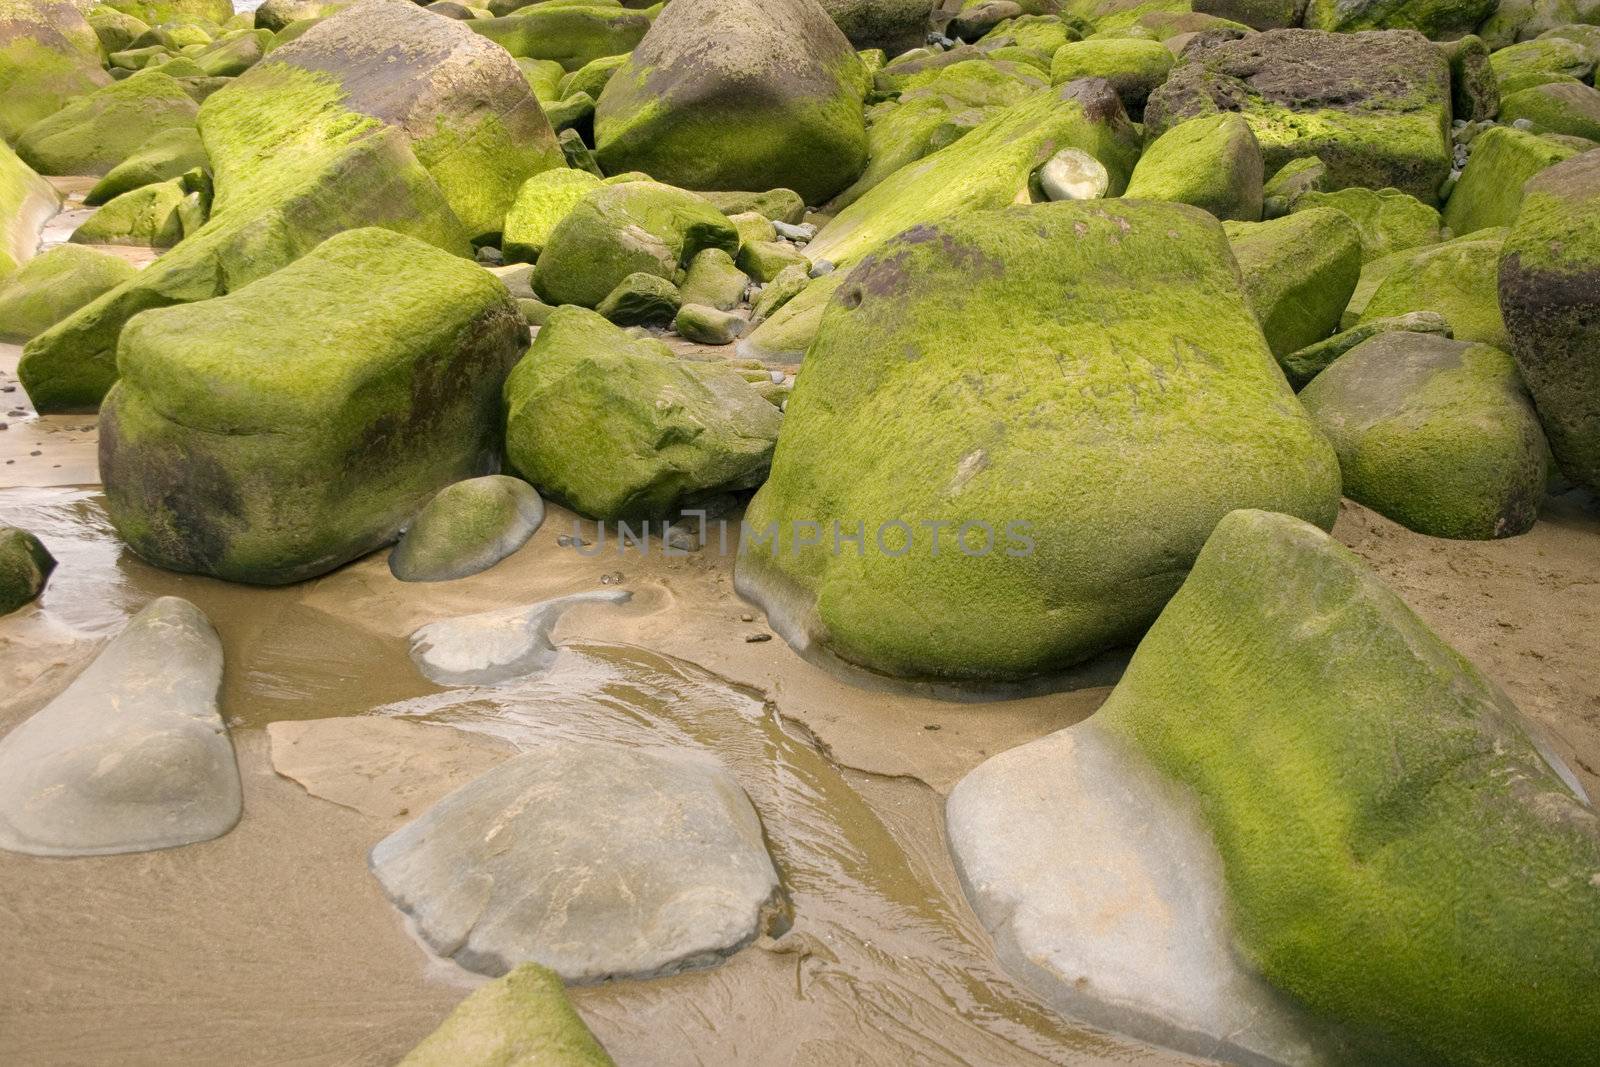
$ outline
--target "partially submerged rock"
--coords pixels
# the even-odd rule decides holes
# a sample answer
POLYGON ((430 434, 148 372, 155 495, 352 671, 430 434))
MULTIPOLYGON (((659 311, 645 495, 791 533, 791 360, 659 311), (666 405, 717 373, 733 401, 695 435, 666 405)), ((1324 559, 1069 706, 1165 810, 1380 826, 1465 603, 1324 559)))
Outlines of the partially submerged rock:
POLYGON ((502 975, 523 962, 538 962, 572 983, 648 978, 715 964, 759 935, 780 888, 755 809, 733 776, 713 758, 697 753, 554 740, 502 765, 448 797, 373 848, 370 867, 391 899, 415 921, 418 932, 433 950, 483 974, 502 975))
POLYGON ((452 1011, 449 1017, 404 1058, 398 1067, 466 1067, 472 1065, 503 1067, 613 1067, 613 1061, 585 1025, 566 997, 560 975, 535 963, 523 963, 495 981, 476 990, 452 1011))
POLYGON ((0 279, 0 341, 26 341, 134 275, 137 270, 123 257, 76 245, 66 244, 52 249, 29 261, 8 278, 0 279))
POLYGON ((522 547, 543 523, 544 507, 537 493, 523 480, 498 474, 460 481, 441 490, 417 514, 390 555, 389 566, 395 577, 403 581, 420 582, 446 581, 462 578, 487 570, 522 547))
POLYGON ((110 518, 132 550, 158 566, 258 584, 282 584, 314 577, 393 540, 405 522, 444 485, 494 469, 500 445, 499 391, 504 377, 526 346, 526 326, 501 282, 472 263, 388 230, 366 229, 340 233, 288 267, 224 298, 143 313, 124 332, 118 361, 123 378, 106 399, 100 423, 100 462, 110 518))
POLYGON ((0 524, 0 616, 6 615, 33 601, 42 593, 49 576, 57 562, 36 536, 25 530, 0 524))
POLYGON ((622 590, 605 590, 556 598, 530 606, 491 611, 439 621, 422 626, 410 636, 412 658, 423 675, 440 685, 493 685, 518 680, 551 668, 558 652, 549 635, 565 610, 582 603, 625 603, 632 595, 622 590))
POLYGON ((240 781, 233 751, 217 707, 223 667, 221 643, 204 615, 188 601, 165 596, 148 604, 59 696, 0 740, 0 848, 40 856, 77 856, 146 851, 210 840, 230 830, 241 815, 240 781))

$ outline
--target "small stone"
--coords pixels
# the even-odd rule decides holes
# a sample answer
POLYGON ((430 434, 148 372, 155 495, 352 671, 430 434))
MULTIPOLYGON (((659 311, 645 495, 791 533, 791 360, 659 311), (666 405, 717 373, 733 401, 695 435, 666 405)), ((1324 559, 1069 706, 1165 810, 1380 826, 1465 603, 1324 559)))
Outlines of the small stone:
POLYGON ((1532 120, 1525 118, 1519 118, 1514 120, 1511 124, 1513 128, 1526 131, 1531 131, 1534 127, 1532 120))
POLYGON ((596 308, 601 315, 618 326, 641 326, 664 325, 672 321, 678 311, 681 299, 678 289, 672 282, 649 273, 637 272, 626 276, 596 308))
POLYGON ((837 269, 835 264, 831 261, 826 259, 820 259, 813 263, 810 273, 810 277, 814 278, 818 278, 831 273, 837 269))
POLYGON ((754 621, 754 615, 750 613, 744 613, 740 615, 740 621, 748 623, 754 621))
POLYGON ((773 220, 772 225, 778 235, 791 241, 799 241, 808 242, 816 236, 818 229, 814 224, 792 224, 779 220, 773 220))
POLYGON ((499 266, 505 261, 501 249, 491 246, 485 246, 477 249, 476 254, 476 259, 479 263, 499 266))
POLYGON ((772 635, 768 633, 757 633, 744 636, 746 643, 760 643, 772 640, 772 635))
POLYGON ((1106 196, 1110 180, 1105 166, 1088 153, 1078 149, 1066 148, 1058 152, 1038 170, 1037 177, 1039 187, 1045 198, 1051 201, 1100 199, 1106 196))

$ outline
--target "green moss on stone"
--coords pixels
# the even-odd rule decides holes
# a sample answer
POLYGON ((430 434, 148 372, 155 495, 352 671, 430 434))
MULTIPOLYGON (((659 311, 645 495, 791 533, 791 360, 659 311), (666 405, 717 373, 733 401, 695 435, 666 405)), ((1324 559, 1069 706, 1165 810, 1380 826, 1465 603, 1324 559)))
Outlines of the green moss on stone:
POLYGON ((136 269, 122 257, 68 243, 50 250, 27 262, 15 273, 0 282, 0 341, 22 342, 29 339, 106 292, 134 276, 136 269))
POLYGON ((1523 186, 1528 179, 1542 170, 1576 154, 1574 150, 1518 129, 1495 126, 1473 140, 1471 156, 1445 207, 1443 221, 1457 237, 1486 228, 1511 226, 1521 207, 1523 186))
POLYGON ((1357 228, 1343 213, 1327 208, 1300 212, 1265 223, 1233 222, 1224 226, 1240 269, 1246 293, 1273 354, 1280 360, 1294 351, 1327 338, 1336 328, 1361 272, 1361 244, 1357 228))
POLYGON ((59 208, 60 198, 52 186, 20 159, 4 141, 0 139, 0 281, 35 255, 43 225, 59 208))
POLYGON ((177 81, 158 71, 145 71, 73 102, 57 113, 29 127, 17 140, 17 153, 40 173, 70 175, 105 174, 156 134, 175 127, 194 127, 199 107, 177 81))
POLYGON ((0 140, 14 144, 25 129, 65 108, 73 100, 112 83, 110 77, 100 68, 100 41, 83 14, 84 6, 67 0, 0 0, 0 140))
POLYGON ((400 1067, 611 1067, 614 1063, 584 1024, 565 995, 561 979, 554 972, 535 963, 524 963, 500 978, 475 991, 459 1005, 444 1022, 401 1061, 400 1067))
POLYGON ((208 167, 209 161, 197 129, 187 126, 171 128, 158 133, 109 171, 86 195, 84 201, 88 206, 98 206, 123 193, 152 184, 177 178, 193 169, 208 167))
POLYGON ((1145 151, 1127 184, 1126 198, 1179 202, 1199 207, 1224 220, 1259 221, 1263 205, 1263 158, 1249 123, 1239 115, 1231 113, 1197 118, 1174 126, 1155 140, 1145 151))
POLYGON ((1436 243, 1440 240, 1441 218, 1436 209, 1397 189, 1345 188, 1330 192, 1311 191, 1298 196, 1291 206, 1290 211, 1300 211, 1333 208, 1346 215, 1356 226, 1361 239, 1363 264, 1391 254, 1436 243))
POLYGON ((1067 43, 1053 53, 1050 70, 1051 82, 1058 85, 1075 79, 1087 77, 1104 78, 1115 88, 1125 108, 1133 118, 1138 119, 1151 92, 1165 80, 1175 62, 1172 52, 1160 42, 1134 39, 1109 39, 1067 43))
POLYGON ((1400 256, 1371 295, 1357 321, 1391 317, 1415 311, 1433 311, 1443 316, 1451 325, 1455 339, 1481 342, 1503 350, 1510 347, 1497 296, 1497 266, 1506 233, 1505 229, 1481 230, 1462 238, 1400 256))
POLYGON ((506 216, 501 248, 507 259, 529 262, 536 261, 557 225, 585 194, 601 185, 601 180, 586 172, 560 168, 538 173, 524 183, 506 216))
POLYGON ((1600 141, 1600 90, 1575 82, 1564 82, 1539 85, 1506 95, 1501 102, 1500 120, 1508 125, 1521 119, 1529 121, 1533 132, 1567 134, 1600 141))
POLYGON ((56 561, 35 535, 14 527, 0 525, 0 616, 7 615, 35 599, 41 594, 56 561))
POLYGON ((566 71, 577 71, 597 59, 632 52, 650 29, 652 22, 648 14, 612 6, 588 5, 559 5, 546 3, 530 5, 506 17, 470 20, 466 25, 506 49, 512 56, 559 62, 566 71))
POLYGON ((749 276, 739 269, 727 251, 721 248, 707 248, 698 253, 690 260, 681 289, 683 303, 707 306, 717 310, 729 311, 743 302, 745 292, 751 282, 749 276))

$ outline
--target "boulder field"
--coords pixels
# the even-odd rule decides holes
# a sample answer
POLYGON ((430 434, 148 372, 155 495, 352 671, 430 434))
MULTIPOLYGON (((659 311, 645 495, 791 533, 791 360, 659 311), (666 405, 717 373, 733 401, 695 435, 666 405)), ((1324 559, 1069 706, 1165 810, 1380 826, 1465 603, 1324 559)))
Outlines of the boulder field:
MULTIPOLYGON (((1578 778, 1489 675, 1463 655, 1330 533, 1353 512, 1439 549, 1587 529, 1600 484, 1600 5, 1569 0, 271 0, 238 12, 220 0, 0 0, 0 445, 59 431, 94 436, 99 483, 76 487, 123 584, 94 587, 97 562, 31 494, 49 458, 0 489, 0 657, 31 659, 0 709, 0 860, 21 864, 254 847, 253 806, 284 780, 251 778, 263 733, 278 772, 364 828, 353 873, 382 914, 415 930, 433 967, 493 978, 416 1030, 407 1064, 607 1064, 620 1010, 591 984, 700 997, 695 972, 783 975, 802 995, 850 975, 786 825, 796 817, 749 769, 793 743, 775 703, 859 688, 917 695, 916 726, 892 719, 896 824, 947 877, 949 903, 990 968, 962 968, 967 1013, 1099 1028, 1163 1055, 1271 1065, 1398 1063, 1482 1067, 1593 1063, 1600 1048, 1600 824, 1578 778), (722 718, 663 728, 618 695, 561 692, 619 674, 563 635, 672 609, 692 633, 624 626, 613 657, 704 651, 766 747, 720 736, 722 718), (261 693, 260 630, 314 645, 338 608, 362 615, 362 640, 338 649, 341 692, 374 675, 397 694, 356 710, 261 693), (570 725, 515 743, 497 727, 590 700, 651 739, 570 725), (919 758, 954 737, 940 775, 915 784, 919 758), (979 709, 946 731, 939 697, 979 709)), ((845 1059, 838 1043, 804 1045, 794 1062, 845 1059)), ((905 1001, 908 1033, 944 1008, 905 1001)), ((707 1063, 745 1045, 672 1051, 707 1063)), ((171 1043, 141 1029, 135 1057, 171 1043)))

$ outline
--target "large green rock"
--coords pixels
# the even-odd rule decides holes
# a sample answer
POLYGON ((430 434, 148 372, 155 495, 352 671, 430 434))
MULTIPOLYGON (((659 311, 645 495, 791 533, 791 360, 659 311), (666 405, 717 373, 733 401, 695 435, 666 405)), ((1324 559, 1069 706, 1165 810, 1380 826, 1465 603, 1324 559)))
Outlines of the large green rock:
POLYGON ((1561 38, 1543 38, 1516 44, 1491 53, 1490 63, 1502 91, 1508 94, 1541 84, 1577 79, 1584 80, 1594 74, 1595 62, 1581 43, 1561 38))
POLYGON ((219 39, 194 54, 192 59, 205 75, 212 77, 236 77, 262 59, 272 40, 272 33, 263 29, 237 32, 234 36, 219 39))
POLYGON ((0 524, 0 616, 8 614, 37 598, 42 591, 57 562, 34 534, 21 529, 0 524))
POLYGON ((1511 347, 1497 298, 1497 267, 1506 230, 1481 230, 1465 237, 1398 256, 1363 307, 1356 322, 1365 322, 1420 311, 1433 311, 1443 316, 1451 325, 1455 339, 1481 342, 1503 350, 1511 347))
POLYGON ((256 584, 281 584, 312 578, 393 540, 405 522, 444 485, 493 470, 501 450, 499 389, 527 343, 526 326, 501 282, 467 260, 388 230, 366 228, 336 235, 288 267, 222 298, 142 313, 127 325, 119 350, 120 380, 105 400, 100 419, 100 465, 110 519, 131 549, 156 566, 256 584))
POLYGON ((1600 91, 1578 82, 1560 82, 1539 85, 1506 95, 1501 102, 1500 120, 1508 124, 1521 120, 1528 122, 1533 132, 1564 134, 1600 141, 1600 91))
POLYGON ((1052 83, 1058 84, 1085 77, 1104 78, 1115 88, 1126 110, 1136 120, 1142 117, 1145 104, 1152 91, 1164 82, 1175 62, 1172 52, 1161 42, 1134 38, 1109 38, 1066 43, 1053 54, 1050 71, 1052 83))
POLYGON ((562 168, 543 171, 528 179, 519 190, 505 218, 501 247, 506 259, 533 263, 538 259, 555 228, 586 194, 602 185, 601 180, 588 172, 562 168))
POLYGON ((1145 807, 1145 821, 1160 825, 1198 816, 1219 861, 1234 954, 1329 1028, 1361 1041, 1353 1063, 1576 1064, 1588 1061, 1600 1040, 1600 824, 1573 776, 1528 728, 1504 693, 1433 632, 1355 556, 1321 531, 1285 515, 1241 510, 1220 521, 1181 589, 1144 638, 1117 687, 1084 729, 1105 738, 1127 755, 1119 781, 1136 781, 1142 767, 1181 791, 1177 807, 1145 807))
POLYGON ((534 273, 533 286, 540 298, 551 304, 576 304, 591 308, 599 305, 628 275, 642 272, 675 282, 692 258, 704 248, 720 248, 732 254, 739 250, 738 231, 714 205, 690 192, 653 182, 641 181, 599 186, 584 194, 550 231, 534 273))
POLYGON ((1472 143, 1472 154, 1445 206, 1442 220, 1457 237, 1486 228, 1511 226, 1521 207, 1524 183, 1535 174, 1576 154, 1576 150, 1519 129, 1496 126, 1479 135, 1472 143))
POLYGON ((108 56, 131 47, 134 42, 152 29, 140 19, 103 4, 98 4, 87 11, 84 16, 98 38, 103 52, 108 56))
POLYGON ((1292 158, 1316 155, 1327 165, 1329 188, 1393 186, 1432 204, 1452 167, 1448 131, 1451 115, 1451 74, 1446 57, 1421 34, 1405 30, 1331 34, 1310 30, 1286 29, 1254 34, 1207 49, 1191 50, 1150 98, 1146 108, 1147 137, 1157 135, 1184 120, 1210 114, 1238 112, 1251 124, 1263 151, 1268 172, 1275 172, 1292 158))
POLYGON ((868 77, 849 42, 815 0, 674 0, 603 90, 595 114, 596 159, 608 173, 635 169, 677 186, 703 190, 793 188, 810 203, 823 202, 856 179, 867 161, 867 144, 862 108, 868 77))
POLYGON ((593 312, 576 306, 557 309, 538 333, 534 345, 506 382, 506 453, 511 465, 546 496, 552 496, 580 513, 599 520, 664 518, 700 497, 758 486, 766 474, 781 421, 780 413, 735 370, 721 363, 678 360, 662 341, 629 335, 593 312))
POLYGON ((0 278, 0 341, 22 342, 29 339, 101 295, 132 277, 137 270, 122 257, 75 245, 60 245, 29 261, 8 278, 0 278))
POLYGON ((567 998, 560 977, 540 964, 528 962, 475 991, 401 1061, 400 1067, 613 1067, 613 1061, 590 1032, 567 998))
POLYGON ((1267 504, 1331 526, 1340 497, 1336 457, 1287 388, 1247 304, 1221 225, 1197 208, 1153 202, 1088 200, 972 213, 913 228, 883 245, 849 273, 829 304, 795 385, 770 476, 749 507, 736 579, 785 636, 886 674, 963 681, 1021 678, 1062 668, 1137 638, 1176 589, 1216 521, 1240 504, 1267 504))
POLYGON ((72 102, 56 113, 28 127, 17 139, 17 153, 40 173, 62 175, 105 174, 161 131, 179 127, 194 128, 198 106, 177 80, 157 70, 143 71, 72 102))
POLYGON ((1121 195, 1139 155, 1139 137, 1111 86, 1103 82, 1081 81, 1039 91, 995 115, 954 144, 899 169, 838 214, 817 235, 804 251, 813 262, 825 259, 841 266, 850 265, 901 231, 922 223, 1027 200, 1031 175, 1063 148, 1078 148, 1104 164, 1110 179, 1108 195, 1121 195))
POLYGON ((60 198, 52 186, 20 159, 4 141, 0 139, 0 279, 4 279, 36 253, 42 227, 59 210, 60 198))
POLYGON ((623 9, 619 6, 541 3, 522 8, 505 17, 472 20, 464 24, 505 48, 512 56, 559 62, 566 71, 575 71, 600 58, 628 53, 638 45, 653 24, 650 15, 644 12, 623 9))
POLYGON ((926 42, 934 0, 821 0, 821 5, 856 50, 880 49, 892 56, 920 46, 926 42))
POLYGON ((343 88, 343 106, 405 131, 417 158, 435 179, 452 209, 474 239, 491 239, 501 232, 506 213, 524 182, 534 174, 564 165, 564 159, 548 121, 513 58, 459 21, 440 18, 405 0, 362 0, 271 53, 271 62, 329 76, 343 88))
POLYGON ((1263 162, 1261 149, 1247 119, 1232 113, 1195 118, 1170 127, 1145 150, 1131 176, 1124 195, 1131 199, 1147 199, 1185 203, 1202 208, 1222 220, 1260 221, 1263 202, 1263 162))
POLYGON ((74 99, 111 84, 111 79, 101 67, 99 38, 84 17, 85 5, 69 0, 0 0, 0 141, 14 143, 25 129, 57 112, 74 99))
POLYGON ((1355 186, 1329 192, 1313 191, 1303 193, 1294 199, 1290 212, 1333 208, 1346 215, 1356 226, 1361 239, 1363 264, 1395 253, 1436 243, 1440 240, 1441 218, 1438 210, 1397 189, 1373 190, 1355 186))
POLYGON ((110 0, 108 5, 132 15, 152 26, 173 22, 204 21, 217 26, 228 21, 234 14, 230 0, 110 0))
MULTIPOLYGON (((407 133, 348 106, 345 86, 330 74, 278 60, 287 44, 225 88, 209 96, 201 107, 199 128, 213 171, 215 193, 207 225, 132 279, 34 339, 26 348, 18 372, 36 407, 42 411, 94 409, 116 377, 116 346, 123 324, 142 310, 216 297, 280 269, 334 233, 363 226, 383 226, 466 256, 470 251, 467 235, 433 176, 419 162, 407 133)), ((346 68, 346 78, 389 85, 399 69, 426 79, 429 67, 389 63, 383 54, 367 51, 368 73, 346 68)), ((459 24, 427 14, 446 29, 459 24)))
POLYGON ((179 177, 197 168, 208 168, 209 162, 197 129, 189 126, 178 126, 158 133, 109 171, 91 189, 84 199, 86 205, 97 206, 131 190, 179 177))
POLYGON ((1345 495, 1416 531, 1438 537, 1485 540, 1522 534, 1534 525, 1548 479, 1548 445, 1511 356, 1485 345, 1447 339, 1434 333, 1385 332, 1341 355, 1299 394, 1301 402, 1331 440, 1340 460, 1345 495))
POLYGON ((1335 330, 1361 272, 1361 242, 1356 226, 1342 213, 1327 208, 1294 213, 1283 218, 1259 223, 1235 222, 1225 225, 1232 251, 1239 265, 1247 297, 1274 355, 1280 360, 1301 348, 1327 338, 1335 330))
POLYGON ((1312 29, 1348 33, 1360 30, 1407 29, 1419 31, 1432 39, 1454 38, 1470 32, 1497 8, 1497 0, 1310 0, 1305 12, 1303 25, 1312 29))
POLYGON ((1511 350, 1530 391, 1558 463, 1569 478, 1593 491, 1600 491, 1600 151, 1590 151, 1544 170, 1526 184, 1522 209, 1504 245, 1498 269, 1499 302, 1511 340, 1511 350))

